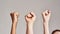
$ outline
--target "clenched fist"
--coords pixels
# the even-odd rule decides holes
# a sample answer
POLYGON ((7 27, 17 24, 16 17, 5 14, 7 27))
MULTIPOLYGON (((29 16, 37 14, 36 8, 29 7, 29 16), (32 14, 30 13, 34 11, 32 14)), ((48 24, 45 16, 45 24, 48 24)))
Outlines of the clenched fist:
POLYGON ((51 14, 51 11, 49 10, 47 10, 42 13, 43 20, 44 22, 48 22, 50 18, 51 14))
POLYGON ((12 21, 13 22, 17 22, 18 20, 18 16, 19 16, 18 12, 14 12, 10 13, 10 14, 12 21))
POLYGON ((36 17, 36 15, 32 12, 31 12, 25 16, 25 19, 27 23, 31 23, 35 21, 36 17))

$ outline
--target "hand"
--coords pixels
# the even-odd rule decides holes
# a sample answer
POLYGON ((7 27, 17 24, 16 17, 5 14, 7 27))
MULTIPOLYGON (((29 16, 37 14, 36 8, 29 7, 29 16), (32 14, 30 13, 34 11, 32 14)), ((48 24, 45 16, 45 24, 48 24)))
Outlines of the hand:
POLYGON ((31 23, 35 21, 36 17, 36 15, 32 12, 31 12, 25 16, 25 19, 27 23, 31 23))
POLYGON ((44 22, 48 22, 50 18, 51 14, 51 11, 47 10, 42 13, 43 20, 44 22))
POLYGON ((14 12, 10 13, 10 14, 12 21, 13 22, 17 22, 18 20, 18 16, 19 16, 18 12, 14 12))

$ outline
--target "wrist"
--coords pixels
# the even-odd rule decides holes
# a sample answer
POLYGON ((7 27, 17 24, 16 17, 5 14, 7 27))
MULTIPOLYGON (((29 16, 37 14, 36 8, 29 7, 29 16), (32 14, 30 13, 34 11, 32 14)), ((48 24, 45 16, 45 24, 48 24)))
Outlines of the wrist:
POLYGON ((33 22, 28 22, 25 24, 29 25, 33 25, 33 22))
POLYGON ((27 24, 27 28, 29 29, 33 28, 33 24, 27 24))
POLYGON ((33 26, 33 23, 30 22, 30 23, 25 24, 28 26, 33 26))
POLYGON ((15 26, 17 25, 17 22, 12 22, 12 25, 15 26))
POLYGON ((13 26, 11 27, 16 28, 17 25, 13 24, 11 25, 13 26))
POLYGON ((42 23, 45 25, 48 25, 48 21, 42 23))

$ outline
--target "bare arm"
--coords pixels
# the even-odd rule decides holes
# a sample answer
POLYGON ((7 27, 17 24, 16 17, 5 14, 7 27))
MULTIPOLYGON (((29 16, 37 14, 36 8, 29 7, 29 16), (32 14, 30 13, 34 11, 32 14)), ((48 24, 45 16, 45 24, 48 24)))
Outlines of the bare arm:
POLYGON ((10 14, 12 21, 11 33, 9 34, 16 34, 16 30, 18 19, 18 13, 16 12, 12 12, 14 13, 10 13, 10 14))
POLYGON ((43 22, 44 34, 49 34, 49 28, 48 24, 44 24, 48 22, 43 22))
POLYGON ((46 10, 46 11, 42 13, 43 20, 43 24, 44 34, 49 34, 49 24, 48 26, 49 22, 48 24, 50 18, 51 12, 48 10, 46 10))
POLYGON ((29 13, 29 14, 25 16, 26 24, 27 28, 26 29, 26 34, 33 34, 33 25, 36 17, 34 13, 32 12, 29 13))
POLYGON ((33 34, 33 24, 26 24, 27 28, 26 29, 26 34, 33 34))

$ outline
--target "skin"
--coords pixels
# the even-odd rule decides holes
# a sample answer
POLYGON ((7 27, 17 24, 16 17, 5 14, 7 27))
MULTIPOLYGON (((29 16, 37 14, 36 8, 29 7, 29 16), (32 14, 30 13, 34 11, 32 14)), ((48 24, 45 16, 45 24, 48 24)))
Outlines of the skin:
POLYGON ((14 12, 10 13, 10 15, 12 20, 12 24, 11 33, 9 34, 16 34, 16 30, 18 19, 19 14, 17 12, 14 12))
POLYGON ((33 25, 36 18, 36 15, 32 12, 31 12, 25 16, 26 24, 27 28, 26 29, 26 34, 33 34, 33 25))
POLYGON ((58 31, 53 34, 60 34, 60 32, 58 31))
POLYGON ((47 10, 43 12, 42 13, 43 22, 44 34, 49 34, 49 26, 48 23, 49 25, 49 20, 51 15, 51 11, 49 10, 47 10))

